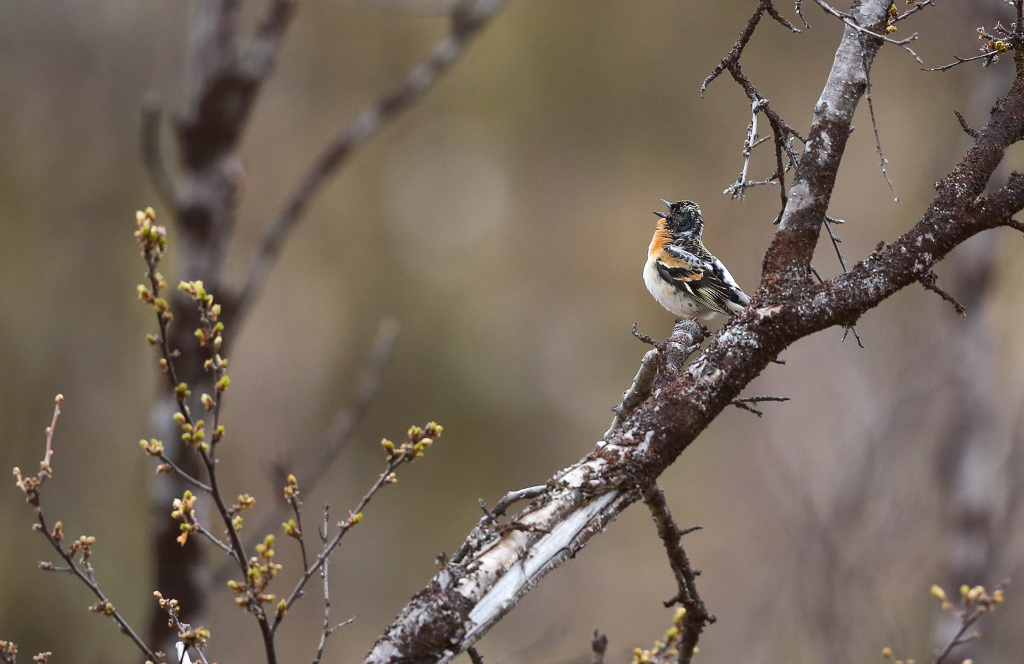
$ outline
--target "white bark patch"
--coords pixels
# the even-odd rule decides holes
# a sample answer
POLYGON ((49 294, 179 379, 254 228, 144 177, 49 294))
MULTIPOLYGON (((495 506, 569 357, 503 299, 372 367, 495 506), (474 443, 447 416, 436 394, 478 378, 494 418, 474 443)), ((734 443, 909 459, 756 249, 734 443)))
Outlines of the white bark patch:
POLYGON ((760 319, 769 318, 782 311, 784 305, 779 304, 768 307, 763 307, 755 309, 754 314, 760 319))
POLYGON ((552 524, 546 524, 552 529, 532 547, 524 558, 519 558, 520 553, 506 547, 496 548, 486 556, 500 558, 493 561, 477 560, 482 564, 506 568, 505 574, 479 600, 469 615, 464 642, 471 642, 513 605, 521 594, 530 588, 535 581, 535 577, 551 561, 562 552, 568 549, 570 543, 587 525, 590 521, 618 496, 619 492, 613 491, 602 496, 552 524), (506 554, 508 559, 500 560, 506 554))
POLYGON ((794 184, 788 193, 786 209, 780 224, 779 231, 787 230, 792 217, 799 211, 812 206, 814 202, 814 198, 806 181, 801 181, 794 184))

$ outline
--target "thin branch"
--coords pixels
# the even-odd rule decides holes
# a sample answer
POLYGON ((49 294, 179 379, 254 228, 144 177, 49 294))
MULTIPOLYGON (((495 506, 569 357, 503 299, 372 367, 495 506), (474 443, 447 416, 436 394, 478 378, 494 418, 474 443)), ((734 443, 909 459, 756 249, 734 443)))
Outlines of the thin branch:
POLYGON ((771 396, 757 396, 751 397, 733 399, 731 404, 743 410, 753 413, 759 418, 763 416, 763 412, 750 406, 751 403, 755 404, 763 402, 783 402, 791 400, 787 397, 771 396))
POLYGON ((206 493, 210 493, 212 490, 208 485, 190 475, 176 464, 167 454, 160 452, 157 456, 168 469, 196 488, 206 493))
POLYGON ((870 73, 870 69, 865 62, 864 68, 866 84, 865 97, 867 102, 875 139, 876 147, 876 151, 880 160, 880 168, 894 198, 894 202, 900 202, 891 180, 886 169, 887 160, 884 155, 881 144, 879 131, 874 109, 873 99, 871 94, 872 88, 870 73))
POLYGON ((963 305, 954 297, 942 288, 937 285, 937 275, 930 271, 919 278, 919 282, 928 290, 938 294, 944 300, 951 303, 954 307, 957 313, 962 317, 966 316, 966 311, 963 305))
POLYGON ((795 0, 795 13, 797 14, 805 28, 810 29, 811 27, 804 16, 802 12, 802 0, 795 0))
POLYGON ((985 67, 991 64, 997 59, 999 54, 996 52, 991 52, 967 58, 961 58, 958 56, 954 55, 955 62, 943 66, 932 68, 922 68, 922 71, 946 71, 959 65, 978 60, 983 59, 987 60, 985 67))
POLYGON ((624 394, 621 402, 612 409, 615 415, 609 428, 602 438, 607 439, 632 412, 635 408, 644 402, 650 394, 651 387, 658 370, 658 364, 662 357, 662 355, 657 348, 647 351, 642 360, 640 367, 630 386, 624 394))
POLYGON ((701 85, 700 92, 702 97, 708 85, 724 71, 728 70, 735 80, 744 90, 753 107, 758 107, 764 112, 769 121, 774 137, 776 157, 776 173, 767 180, 777 179, 780 190, 780 212, 786 208, 787 192, 785 182, 785 174, 791 166, 796 167, 797 156, 791 145, 793 136, 806 143, 807 142, 774 111, 742 71, 739 63, 743 50, 749 42, 758 23, 765 12, 772 6, 770 0, 762 0, 737 39, 731 51, 721 61, 701 85))
MULTIPOLYGON (((331 604, 329 590, 329 559, 325 559, 320 570, 321 575, 324 601, 324 620, 318 645, 317 653, 311 664, 317 664, 321 662, 328 637, 336 630, 349 624, 356 620, 354 616, 334 626, 330 625, 330 610, 331 604)), ((329 525, 329 509, 325 504, 323 524, 320 536, 322 543, 326 544, 329 525)))
MULTIPOLYGON (((758 122, 757 117, 758 113, 767 103, 762 99, 751 102, 751 119, 742 151, 743 165, 737 182, 729 186, 723 193, 728 193, 733 198, 745 199, 746 188, 756 183, 749 183, 747 179, 752 151, 755 147, 769 138, 758 140, 757 129, 758 122)), ((767 184, 779 175, 777 173, 763 182, 767 184)))
POLYGON ((304 536, 302 528, 300 503, 298 499, 297 495, 293 495, 291 499, 288 501, 293 510, 295 516, 296 528, 296 533, 294 537, 298 540, 301 554, 303 569, 308 569, 308 562, 304 536))
POLYGON ((197 520, 192 523, 200 534, 204 536, 215 545, 230 555, 234 553, 230 545, 222 541, 217 537, 197 520))
POLYGON ((935 0, 924 0, 920 2, 916 2, 912 8, 892 19, 893 24, 901 21, 933 4, 935 0))
POLYGON ((73 574, 97 597, 98 602, 89 608, 93 612, 110 617, 116 622, 119 628, 136 646, 145 657, 153 661, 157 660, 155 653, 149 648, 105 595, 96 580, 94 570, 90 561, 95 537, 83 536, 74 541, 68 549, 63 548, 63 527, 60 521, 52 528, 48 526, 41 503, 41 486, 52 476, 53 438, 60 413, 60 407, 64 399, 59 393, 55 398, 54 410, 50 425, 45 429, 46 440, 44 454, 39 470, 35 476, 24 477, 16 466, 13 470, 16 486, 25 493, 27 502, 35 508, 37 524, 33 529, 40 532, 65 563, 67 567, 55 568, 50 562, 40 563, 41 568, 48 571, 59 571, 73 574), (82 560, 80 565, 75 559, 79 554, 82 560))
POLYGON ((709 613, 696 588, 696 577, 700 572, 693 569, 681 543, 683 534, 674 521, 666 503, 664 493, 653 483, 643 493, 644 502, 648 505, 667 553, 671 567, 676 579, 678 590, 677 596, 666 602, 667 607, 679 602, 687 611, 683 619, 684 633, 680 644, 678 660, 679 664, 690 664, 696 647, 704 627, 717 621, 715 616, 709 613))
POLYGON ((978 136, 978 132, 972 128, 970 126, 963 115, 957 110, 953 111, 956 116, 959 122, 961 127, 967 135, 976 140, 978 136))
MULTIPOLYGON (((824 226, 829 236, 844 273, 848 271, 846 262, 838 245, 843 241, 831 230, 831 224, 841 224, 845 221, 824 215, 824 226)), ((819 277, 819 281, 821 281, 820 276, 819 277)))
POLYGON ((503 497, 490 512, 496 516, 504 516, 506 511, 512 504, 525 500, 531 500, 541 495, 547 491, 547 485, 540 485, 509 492, 503 497))
POLYGON ((471 646, 467 648, 467 653, 472 663, 473 664, 483 664, 484 661, 482 657, 478 652, 475 647, 471 646))
POLYGON ((471 40, 488 22, 503 4, 503 0, 472 0, 467 4, 461 2, 453 14, 452 31, 449 37, 437 45, 428 59, 416 67, 403 83, 373 106, 365 110, 349 125, 332 140, 311 166, 283 208, 264 233, 260 247, 252 262, 245 282, 236 299, 236 315, 241 317, 261 291, 274 261, 286 238, 327 178, 335 172, 360 145, 382 125, 418 100, 458 58, 465 50, 471 40))

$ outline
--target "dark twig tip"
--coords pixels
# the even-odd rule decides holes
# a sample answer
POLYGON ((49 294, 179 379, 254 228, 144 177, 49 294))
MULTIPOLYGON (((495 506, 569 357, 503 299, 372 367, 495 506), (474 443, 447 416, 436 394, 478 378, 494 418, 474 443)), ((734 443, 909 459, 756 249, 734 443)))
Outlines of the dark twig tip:
POLYGON ((591 643, 592 650, 594 655, 593 660, 593 664, 603 664, 604 660, 604 656, 608 645, 608 639, 606 635, 600 633, 598 629, 595 628, 591 643))
POLYGON ((972 138, 977 139, 978 135, 979 135, 977 131, 972 128, 967 122, 965 118, 960 111, 956 110, 953 111, 957 118, 963 130, 972 138))
POLYGON ((940 297, 953 305, 957 313, 962 317, 966 316, 966 310, 962 304, 954 297, 949 293, 937 285, 937 275, 933 272, 928 272, 917 280, 927 289, 939 295, 940 297))

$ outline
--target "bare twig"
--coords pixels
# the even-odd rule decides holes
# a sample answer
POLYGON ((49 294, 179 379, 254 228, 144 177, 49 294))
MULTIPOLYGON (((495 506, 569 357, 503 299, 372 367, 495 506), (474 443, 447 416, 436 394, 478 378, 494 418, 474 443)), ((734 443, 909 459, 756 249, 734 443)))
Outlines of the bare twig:
POLYGON ((966 311, 963 305, 954 297, 942 288, 937 285, 937 275, 933 272, 929 272, 919 278, 919 282, 927 289, 939 295, 940 297, 953 305, 956 311, 961 317, 966 316, 966 311))
POLYGON ((473 664, 483 664, 484 661, 482 657, 478 652, 475 647, 471 646, 467 648, 467 653, 472 663, 473 664))
POLYGON ((508 507, 517 502, 524 500, 531 500, 543 494, 547 489, 547 485, 537 485, 539 486, 530 487, 510 492, 503 497, 490 512, 496 516, 504 516, 508 507))
POLYGON ((959 122, 961 127, 968 136, 975 139, 978 137, 978 132, 972 128, 970 126, 963 115, 958 110, 954 110, 954 114, 955 114, 959 122))
MULTIPOLYGON (((824 218, 824 225, 831 240, 844 273, 848 272, 846 264, 838 245, 842 241, 831 229, 831 224, 839 224, 846 223, 842 220, 825 215, 824 218)), ((864 347, 855 326, 851 324, 847 325, 843 325, 843 335, 841 341, 845 342, 849 333, 852 332, 859 347, 863 349, 864 347)), ((813 265, 809 265, 809 269, 819 284, 824 284, 825 280, 823 278, 813 265)))
POLYGON ((261 291, 274 261, 285 239, 326 179, 337 170, 358 147, 385 122, 407 108, 422 96, 465 50, 470 41, 488 22, 503 4, 503 0, 472 0, 467 3, 460 3, 453 15, 451 35, 436 46, 428 59, 416 67, 403 83, 373 106, 365 110, 349 125, 331 141, 309 169, 281 211, 268 227, 236 301, 236 315, 241 317, 261 291))
POLYGON ((54 410, 50 425, 45 429, 46 439, 44 453, 39 470, 35 476, 23 476, 19 468, 15 467, 13 471, 16 486, 25 493, 27 502, 35 508, 37 524, 32 529, 40 532, 65 563, 66 567, 56 568, 49 562, 40 563, 41 569, 69 573, 77 577, 99 600, 89 609, 93 612, 110 617, 116 622, 121 632, 129 638, 146 658, 157 662, 156 655, 137 634, 105 595, 96 580, 95 573, 90 560, 95 538, 90 536, 81 536, 65 550, 63 543, 64 536, 62 523, 58 521, 52 529, 48 526, 41 504, 41 487, 53 474, 51 463, 54 454, 53 437, 64 397, 59 394, 55 397, 54 410), (81 556, 81 564, 75 561, 76 556, 81 556))
POLYGON ((684 632, 680 645, 678 660, 679 664, 690 664, 696 645, 705 626, 716 622, 715 616, 709 613, 696 588, 696 577, 700 572, 693 569, 681 543, 682 532, 675 523, 669 510, 663 493, 655 483, 644 490, 643 498, 650 510, 667 553, 678 587, 678 594, 664 605, 669 606, 679 602, 687 611, 683 618, 684 632))
MULTIPOLYGON (((768 119, 773 133, 776 157, 776 172, 766 180, 775 180, 779 183, 781 204, 780 211, 785 208, 787 197, 785 174, 789 167, 796 165, 796 154, 791 145, 793 137, 806 141, 774 111, 742 71, 739 62, 743 51, 751 38, 758 23, 763 15, 772 5, 770 0, 762 0, 737 39, 732 49, 715 68, 702 84, 700 90, 702 96, 708 85, 724 71, 728 70, 735 80, 744 90, 753 107, 761 108, 768 119)), ((795 26, 787 25, 795 30, 795 26)))
POLYGON ((896 23, 901 21, 933 4, 935 0, 924 0, 919 2, 915 2, 913 7, 892 19, 892 23, 896 23))
POLYGON ((783 402, 791 400, 787 397, 771 396, 757 396, 753 397, 739 398, 731 400, 732 405, 754 414, 759 418, 763 416, 763 412, 750 406, 751 403, 755 404, 763 402, 783 402))
POLYGON ((946 71, 959 65, 978 60, 986 59, 985 66, 992 64, 997 59, 999 54, 996 52, 991 52, 967 58, 964 58, 954 55, 955 62, 935 68, 923 68, 922 71, 946 71))
MULTIPOLYGON (((843 272, 845 273, 848 271, 846 262, 838 245, 843 241, 831 230, 831 224, 841 224, 845 221, 830 217, 826 214, 823 219, 825 228, 833 246, 843 272)), ((819 274, 819 281, 822 281, 819 274)))
POLYGON ((647 352, 642 359, 640 367, 629 388, 623 395, 622 401, 612 409, 615 415, 609 429, 603 434, 606 440, 621 423, 636 407, 644 402, 650 394, 651 386, 658 370, 658 365, 662 355, 656 347, 647 352))
POLYGON ((736 183, 729 186, 723 193, 728 193, 733 198, 745 199, 746 188, 759 184, 768 184, 779 175, 776 173, 762 182, 749 182, 747 177, 753 148, 769 138, 758 140, 757 129, 757 116, 766 103, 765 99, 761 99, 751 102, 751 120, 742 152, 743 164, 740 175, 736 183))
MULTIPOLYGON (((329 559, 325 559, 320 570, 324 601, 324 620, 318 645, 317 653, 311 664, 319 664, 322 659, 328 637, 335 631, 340 628, 352 623, 356 617, 354 616, 334 626, 330 625, 330 609, 331 605, 329 589, 329 559)), ((320 536, 322 543, 326 544, 329 525, 329 509, 325 505, 323 523, 320 536)))
POLYGON ((653 346, 657 348, 662 344, 650 336, 643 333, 639 332, 637 323, 635 321, 632 326, 631 332, 633 336, 645 344, 653 346))
POLYGON ((880 168, 894 198, 895 202, 899 203, 899 197, 887 172, 886 165, 888 162, 884 155, 881 144, 879 131, 874 109, 873 99, 871 94, 872 88, 870 73, 870 68, 865 64, 864 68, 866 85, 865 96, 867 101, 875 139, 876 147, 876 151, 880 160, 880 168))

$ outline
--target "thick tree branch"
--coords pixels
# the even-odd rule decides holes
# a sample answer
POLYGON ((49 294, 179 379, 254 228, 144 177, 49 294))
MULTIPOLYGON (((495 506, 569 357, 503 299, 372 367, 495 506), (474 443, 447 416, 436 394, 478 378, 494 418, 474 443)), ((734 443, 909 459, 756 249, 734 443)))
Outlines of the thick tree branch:
MULTIPOLYGON (((810 281, 809 267, 823 220, 827 212, 839 164, 844 152, 854 112, 867 87, 868 71, 883 41, 852 27, 848 22, 825 87, 814 109, 814 116, 805 149, 799 163, 778 230, 763 263, 762 288, 769 293, 782 293, 796 284, 810 281)), ((883 0, 867 0, 854 8, 854 18, 859 25, 874 31, 883 30, 890 2, 883 0)))

